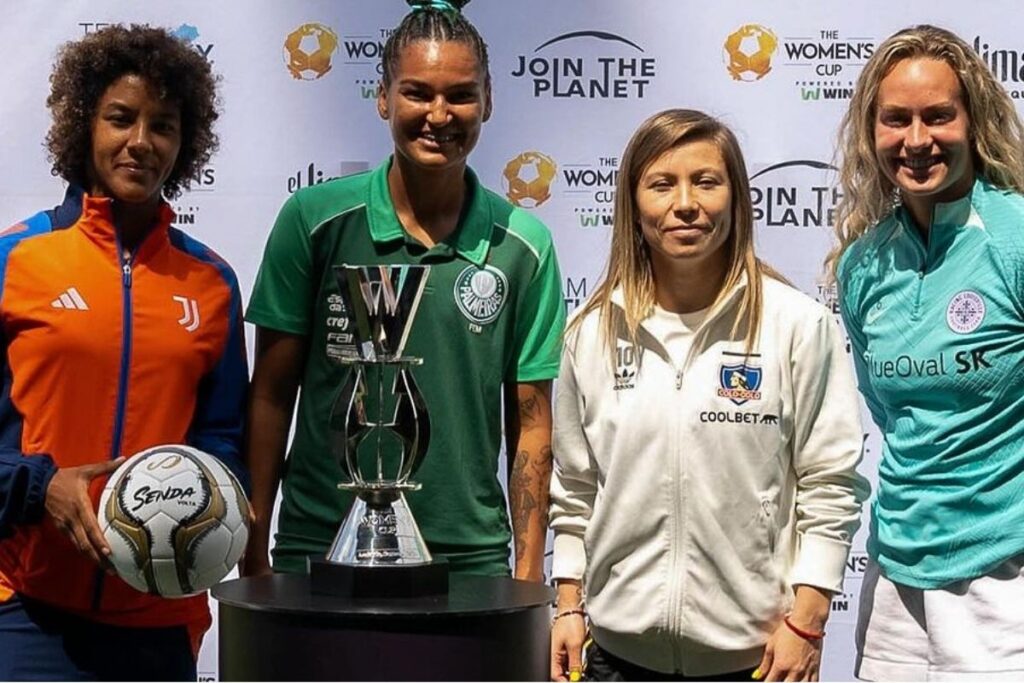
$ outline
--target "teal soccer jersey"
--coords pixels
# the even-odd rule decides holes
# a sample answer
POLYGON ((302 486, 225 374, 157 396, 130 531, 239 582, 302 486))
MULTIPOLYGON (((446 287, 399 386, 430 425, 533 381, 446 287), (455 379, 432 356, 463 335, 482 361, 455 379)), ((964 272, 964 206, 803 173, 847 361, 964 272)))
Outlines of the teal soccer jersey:
POLYGON ((852 345, 860 388, 884 439, 877 497, 874 503, 869 551, 892 581, 919 588, 935 588, 957 580, 978 577, 1024 549, 1024 197, 998 189, 979 178, 968 196, 954 203, 936 205, 927 244, 902 206, 848 248, 838 268, 842 313, 852 345))
POLYGON ((539 221, 480 186, 474 174, 467 169, 467 204, 455 233, 429 250, 406 234, 396 216, 387 186, 388 161, 374 171, 302 189, 286 201, 270 236, 246 317, 258 326, 308 337, 309 353, 301 384, 296 427, 282 486, 283 500, 274 550, 275 569, 303 572, 307 555, 325 553, 352 500, 336 486, 344 477, 330 449, 329 415, 348 370, 335 360, 354 352, 354 343, 332 269, 332 265, 425 264, 432 266, 405 352, 425 361, 411 370, 427 404, 431 428, 429 451, 414 478, 424 486, 406 497, 431 551, 448 558, 456 570, 495 574, 508 573, 510 530, 497 470, 502 431, 502 384, 551 379, 557 376, 565 311, 559 272, 549 232, 539 221))

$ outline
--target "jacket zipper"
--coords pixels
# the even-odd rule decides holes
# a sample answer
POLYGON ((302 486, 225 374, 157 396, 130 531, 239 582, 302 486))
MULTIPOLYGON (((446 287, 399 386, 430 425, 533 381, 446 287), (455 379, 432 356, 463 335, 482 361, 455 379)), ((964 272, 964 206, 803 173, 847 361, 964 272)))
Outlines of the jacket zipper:
MULTIPOLYGON (((669 600, 670 612, 669 619, 670 631, 676 631, 671 635, 678 636, 683 630, 683 606, 686 580, 684 564, 679 561, 686 535, 683 504, 683 476, 682 455, 679 445, 680 440, 679 427, 681 421, 677 419, 674 431, 674 473, 676 482, 674 500, 676 511, 675 537, 672 543, 672 555, 671 572, 669 577, 670 585, 675 585, 674 596, 669 600), (679 582, 672 581, 673 577, 679 577, 679 582)), ((681 653, 677 642, 672 644, 674 671, 682 671, 681 653)), ((677 371, 676 380, 677 390, 681 384, 681 372, 677 371)))
MULTIPOLYGON (((679 446, 682 441, 680 431, 685 420, 680 419, 675 421, 674 442, 676 446, 674 462, 677 486, 675 500, 678 536, 672 541, 672 573, 669 578, 679 576, 680 580, 674 595, 670 596, 669 605, 672 611, 670 622, 674 627, 676 636, 682 637, 685 632, 686 610, 684 609, 687 595, 688 577, 685 568, 685 562, 680 563, 681 546, 685 546, 688 536, 686 530, 686 508, 684 494, 684 455, 679 446)), ((694 360, 696 349, 703 344, 702 334, 714 318, 708 316, 698 327, 694 334, 693 340, 684 360, 681 368, 673 366, 675 373, 675 389, 680 392, 686 374, 694 360)), ((685 673, 682 649, 677 639, 672 648, 675 671, 685 673)))
MULTIPOLYGON (((686 528, 684 494, 684 475, 683 454, 679 445, 681 441, 681 427, 683 420, 675 420, 674 438, 674 457, 676 489, 674 499, 676 510, 676 536, 672 544, 672 570, 669 578, 671 583, 671 577, 679 576, 680 580, 673 597, 669 601, 671 630, 676 632, 672 635, 678 636, 682 634, 684 627, 684 607, 686 587, 685 563, 679 560, 686 537, 686 528)), ((677 641, 672 646, 674 669, 678 672, 683 671, 682 653, 677 641)), ((684 369, 675 368, 675 388, 678 392, 682 387, 685 369, 689 360, 689 356, 684 362, 684 369)))
MULTIPOLYGON (((131 297, 132 277, 132 267, 135 255, 134 250, 125 256, 118 237, 117 247, 120 258, 122 277, 122 350, 119 373, 117 403, 113 428, 113 437, 110 456, 111 461, 119 457, 123 438, 124 419, 132 338, 132 301, 131 297)), ((102 601, 105 573, 102 567, 97 570, 94 585, 92 611, 98 611, 102 601)))
MULTIPOLYGON (((903 228, 909 230, 914 234, 912 238, 918 248, 921 255, 922 261, 920 269, 917 273, 917 283, 914 309, 912 315, 912 320, 919 320, 921 313, 921 306, 924 280, 928 270, 929 262, 930 245, 933 241, 931 233, 934 222, 934 206, 932 218, 929 228, 929 233, 927 243, 913 224, 908 227, 903 228)), ((912 221, 908 215, 907 220, 912 221)))
MULTIPOLYGON (((686 578, 685 571, 681 571, 679 556, 681 552, 680 548, 686 541, 685 524, 685 508, 683 498, 683 473, 682 454, 677 446, 681 440, 680 430, 683 420, 676 420, 674 427, 674 441, 676 445, 673 461, 676 485, 674 500, 676 512, 674 530, 676 534, 671 540, 672 544, 669 581, 670 589, 668 604, 668 630, 681 637, 684 631, 685 613, 684 606, 686 595, 686 578), (678 586, 673 580, 676 576, 681 577, 678 586)), ((695 349, 704 342, 702 335, 705 329, 726 310, 732 305, 732 301, 738 289, 733 291, 722 305, 703 320, 694 333, 693 341, 681 369, 672 364, 675 374, 675 391, 681 391, 685 374, 693 361, 695 349)), ((681 649, 678 643, 672 643, 672 654, 674 667, 677 672, 684 672, 681 649)))

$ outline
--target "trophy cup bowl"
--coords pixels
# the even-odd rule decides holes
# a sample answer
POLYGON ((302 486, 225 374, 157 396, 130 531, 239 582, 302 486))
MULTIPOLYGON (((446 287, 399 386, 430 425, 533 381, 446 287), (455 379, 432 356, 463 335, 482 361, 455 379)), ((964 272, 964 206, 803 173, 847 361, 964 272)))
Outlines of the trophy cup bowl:
POLYGON ((357 266, 343 265, 334 267, 356 352, 337 361, 350 368, 331 412, 332 451, 346 479, 338 487, 353 492, 356 497, 325 558, 310 558, 312 592, 361 597, 409 597, 446 594, 448 585, 447 562, 433 559, 406 502, 404 492, 418 490, 421 485, 411 480, 426 454, 430 436, 430 422, 423 398, 411 372, 423 359, 402 355, 422 296, 430 267, 418 265, 389 265, 357 266), (386 467, 382 444, 384 430, 398 438, 399 453, 396 466, 386 467), (377 436, 372 458, 374 471, 365 474, 360 462, 360 446, 373 435, 377 436), (391 376, 390 388, 385 392, 385 375, 391 376))

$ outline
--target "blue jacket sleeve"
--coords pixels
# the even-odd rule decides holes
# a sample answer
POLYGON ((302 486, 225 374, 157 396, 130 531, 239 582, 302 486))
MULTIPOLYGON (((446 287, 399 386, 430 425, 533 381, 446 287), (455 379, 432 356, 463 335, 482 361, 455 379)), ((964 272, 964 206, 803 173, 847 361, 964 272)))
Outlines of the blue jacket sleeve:
POLYGON ((220 459, 238 479, 246 493, 250 495, 250 482, 247 468, 244 463, 241 452, 248 385, 248 370, 244 330, 241 315, 241 298, 237 283, 233 277, 230 282, 231 294, 229 333, 220 358, 201 383, 189 439, 189 444, 220 459))
MULTIPOLYGON (((51 457, 45 454, 26 454, 22 452, 22 431, 23 417, 11 399, 13 377, 8 360, 8 341, 5 335, 0 335, 0 434, 0 539, 13 535, 16 526, 40 521, 45 513, 45 499, 48 486, 57 469, 51 457)), ((80 192, 71 186, 64 204, 53 212, 41 212, 23 222, 18 230, 12 232, 0 242, 0 299, 2 299, 8 261, 12 249, 24 238, 48 232, 55 221, 63 225, 79 215, 75 208, 80 192), (58 214, 63 208, 66 213, 58 214)))
POLYGON ((49 455, 42 454, 27 456, 21 452, 21 439, 22 417, 15 407, 10 396, 12 377, 7 361, 6 346, 4 342, 0 362, 3 383, 0 389, 0 539, 12 535, 17 525, 37 522, 43 518, 46 490, 57 468, 49 455))
POLYGON ((57 469, 49 455, 37 455, 28 457, 19 452, 4 448, 0 452, 0 539, 10 536, 17 525, 41 521, 44 512, 45 494, 50 481, 57 469))

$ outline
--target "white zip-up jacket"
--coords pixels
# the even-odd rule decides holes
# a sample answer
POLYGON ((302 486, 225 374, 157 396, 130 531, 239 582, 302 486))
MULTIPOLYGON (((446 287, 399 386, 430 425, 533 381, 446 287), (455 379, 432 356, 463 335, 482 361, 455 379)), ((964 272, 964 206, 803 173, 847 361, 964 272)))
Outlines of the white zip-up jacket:
POLYGON ((791 287, 765 276, 760 342, 746 358, 743 328, 730 335, 743 284, 711 311, 698 329, 684 365, 676 368, 660 341, 643 325, 634 349, 621 324, 615 368, 603 339, 598 312, 588 315, 566 341, 556 393, 551 518, 554 535, 553 577, 583 580, 591 628, 598 643, 612 653, 649 669, 700 676, 757 666, 766 640, 792 605, 793 585, 804 584, 840 592, 851 539, 859 525, 861 505, 868 493, 867 481, 856 473, 863 442, 856 389, 838 325, 825 308, 791 287))

